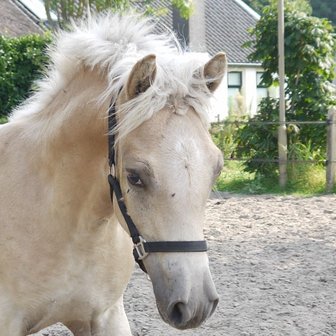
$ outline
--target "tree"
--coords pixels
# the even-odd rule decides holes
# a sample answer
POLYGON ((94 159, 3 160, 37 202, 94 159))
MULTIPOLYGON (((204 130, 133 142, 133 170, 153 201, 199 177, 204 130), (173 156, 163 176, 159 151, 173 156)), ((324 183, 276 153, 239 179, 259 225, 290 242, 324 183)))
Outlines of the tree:
MULTIPOLYGON (((328 109, 336 104, 335 94, 332 88, 331 83, 335 76, 335 59, 336 43, 332 27, 329 21, 310 16, 287 5, 285 12, 285 36, 286 90, 287 104, 286 108, 287 120, 310 121, 326 120, 328 109)), ((262 78, 263 84, 267 86, 277 85, 278 56, 277 39, 277 10, 275 6, 267 6, 264 10, 261 18, 251 33, 254 39, 247 44, 256 50, 250 56, 251 61, 261 61, 265 71, 262 78)), ((243 128, 240 134, 240 156, 255 158, 266 158, 277 159, 277 139, 275 130, 269 127, 269 135, 265 136, 265 126, 260 127, 256 125, 252 127, 248 126, 243 128)), ((288 138, 289 154, 297 155, 296 149, 300 143, 301 148, 309 149, 311 155, 315 154, 324 155, 326 144, 325 128, 316 126, 311 127, 292 124, 289 128, 288 138)), ((253 118, 254 121, 278 121, 278 104, 277 100, 267 98, 260 106, 260 113, 253 118)), ((264 174, 274 169, 274 165, 261 166, 250 160, 245 164, 248 171, 260 172, 264 174)))
MULTIPOLYGON (((101 12, 105 10, 110 10, 118 12, 123 12, 129 10, 130 8, 139 9, 146 14, 151 14, 160 15, 166 13, 167 9, 166 7, 160 6, 154 3, 154 0, 145 0, 141 2, 133 0, 44 0, 45 9, 47 14, 48 21, 53 28, 60 27, 62 28, 67 26, 71 19, 78 19, 86 16, 89 10, 95 12, 101 12), (52 13, 56 13, 57 17, 57 23, 52 18, 52 13)), ((179 10, 181 16, 186 19, 189 17, 192 11, 192 0, 171 0, 170 3, 179 10)), ((169 0, 165 2, 169 5, 169 0)))
MULTIPOLYGON (((309 0, 285 0, 285 2, 286 6, 301 12, 304 12, 308 14, 312 14, 312 8, 309 0)), ((256 11, 260 14, 266 6, 270 5, 276 7, 278 2, 278 0, 244 0, 245 4, 246 3, 256 11)))
MULTIPOLYGON (((288 4, 291 3, 297 4, 297 9, 309 13, 307 14, 312 14, 317 17, 330 19, 334 26, 336 26, 336 0, 302 0, 304 1, 298 0, 286 0, 288 4)), ((274 4, 276 0, 242 0, 257 12, 261 13, 264 7, 270 4, 274 4)))

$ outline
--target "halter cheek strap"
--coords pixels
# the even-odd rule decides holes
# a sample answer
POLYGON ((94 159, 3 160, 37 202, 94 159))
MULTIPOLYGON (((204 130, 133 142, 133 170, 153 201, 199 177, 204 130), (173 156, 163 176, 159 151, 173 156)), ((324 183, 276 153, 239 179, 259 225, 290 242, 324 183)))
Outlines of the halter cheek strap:
POLYGON ((115 102, 110 104, 108 119, 108 127, 109 131, 108 140, 108 145, 109 149, 108 153, 110 172, 108 176, 108 180, 110 187, 110 193, 112 203, 113 201, 113 194, 115 195, 119 208, 127 225, 134 247, 133 250, 133 255, 135 260, 146 274, 147 271, 142 260, 150 253, 155 253, 160 252, 164 253, 175 252, 207 252, 207 245, 205 240, 199 241, 160 241, 148 242, 141 236, 132 219, 128 213, 119 182, 116 176, 116 166, 115 143, 115 133, 114 131, 117 125, 116 112, 116 107, 115 102))

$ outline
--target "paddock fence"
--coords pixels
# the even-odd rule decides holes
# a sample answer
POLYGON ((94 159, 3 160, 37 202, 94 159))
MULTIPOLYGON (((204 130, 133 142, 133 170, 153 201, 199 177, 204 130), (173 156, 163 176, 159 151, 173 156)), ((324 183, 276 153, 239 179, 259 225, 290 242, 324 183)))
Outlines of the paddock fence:
POLYGON ((329 110, 327 119, 316 121, 288 121, 284 122, 274 121, 256 121, 226 120, 214 123, 214 124, 226 126, 233 125, 237 126, 244 125, 256 125, 265 126, 269 125, 287 128, 288 125, 312 125, 326 128, 326 155, 325 159, 318 160, 314 159, 305 160, 297 159, 280 160, 279 158, 275 159, 255 158, 224 157, 224 161, 233 161, 246 162, 247 160, 251 162, 262 163, 286 164, 323 164, 326 168, 326 192, 332 192, 336 185, 336 107, 329 110))

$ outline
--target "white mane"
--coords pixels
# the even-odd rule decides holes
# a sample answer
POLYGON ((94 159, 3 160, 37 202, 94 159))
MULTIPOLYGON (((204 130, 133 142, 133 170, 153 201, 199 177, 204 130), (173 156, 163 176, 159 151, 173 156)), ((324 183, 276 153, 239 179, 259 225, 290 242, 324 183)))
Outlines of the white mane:
POLYGON ((51 62, 50 70, 46 78, 38 83, 38 91, 12 114, 14 120, 33 114, 43 113, 44 108, 50 104, 58 92, 67 85, 75 75, 84 66, 97 69, 108 74, 108 86, 97 100, 102 101, 116 99, 121 88, 125 84, 131 69, 138 60, 149 54, 155 54, 157 58, 157 74, 153 85, 144 93, 120 107, 119 113, 123 114, 123 123, 119 126, 120 135, 125 135, 168 104, 174 106, 179 113, 183 113, 186 106, 192 106, 200 116, 204 123, 208 124, 208 110, 211 106, 210 95, 204 84, 204 79, 195 77, 195 73, 209 58, 203 54, 188 53, 182 50, 172 33, 159 35, 154 33, 155 25, 147 20, 137 15, 129 15, 125 16, 107 14, 90 19, 78 25, 73 25, 72 31, 59 33, 49 51, 51 62))

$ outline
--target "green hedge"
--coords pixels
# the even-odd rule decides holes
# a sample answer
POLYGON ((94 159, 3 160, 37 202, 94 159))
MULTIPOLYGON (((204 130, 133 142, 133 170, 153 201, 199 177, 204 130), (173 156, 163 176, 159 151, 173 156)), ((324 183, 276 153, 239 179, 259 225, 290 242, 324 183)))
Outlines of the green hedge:
POLYGON ((48 57, 45 51, 47 45, 51 40, 50 34, 42 35, 28 35, 16 38, 11 38, 0 35, 0 118, 8 115, 14 107, 27 98, 31 89, 33 82, 40 77, 43 69, 48 60, 48 57))

